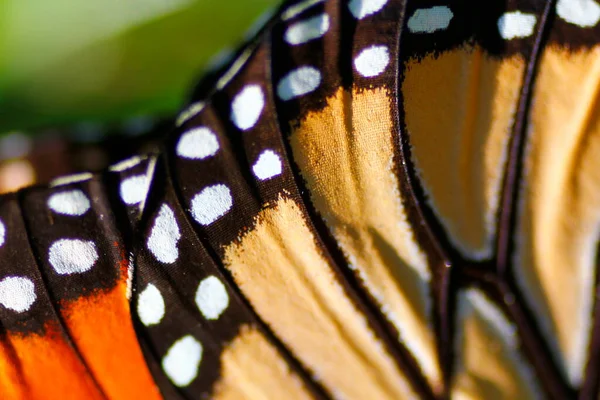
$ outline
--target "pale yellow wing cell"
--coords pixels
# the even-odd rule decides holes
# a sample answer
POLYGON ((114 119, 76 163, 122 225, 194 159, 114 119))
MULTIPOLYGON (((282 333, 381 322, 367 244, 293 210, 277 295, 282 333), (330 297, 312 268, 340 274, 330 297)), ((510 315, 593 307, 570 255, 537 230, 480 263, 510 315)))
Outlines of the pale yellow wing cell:
POLYGON ((515 272, 519 284, 539 318, 539 322, 563 371, 573 385, 578 385, 582 379, 591 329, 596 250, 600 233, 600 114, 598 106, 598 90, 600 83, 600 47, 574 52, 550 46, 543 52, 533 98, 530 119, 529 139, 525 161, 517 235, 517 251, 515 261, 515 272))
POLYGON ((231 272, 236 283, 257 312, 283 342, 308 369, 314 378, 336 397, 351 399, 403 399, 416 397, 410 384, 390 354, 369 327, 365 314, 356 308, 323 255, 298 205, 292 200, 282 198, 271 208, 265 209, 258 215, 255 227, 240 238, 239 243, 232 244, 225 249, 224 264, 231 272))
POLYGON ((465 257, 478 260, 492 257, 503 173, 506 162, 508 141, 514 120, 525 63, 521 56, 500 59, 489 56, 480 47, 466 46, 437 55, 407 61, 402 90, 404 100, 405 122, 411 148, 414 165, 429 204, 447 232, 450 241, 465 257))
POLYGON ((289 369, 289 365, 283 360, 277 350, 267 341, 262 333, 251 327, 243 326, 238 335, 224 350, 221 356, 221 377, 217 383, 213 399, 218 400, 263 399, 272 399, 309 400, 313 398, 296 374, 289 369))
POLYGON ((402 203, 394 158, 394 142, 399 139, 392 117, 392 92, 382 88, 362 91, 339 89, 335 95, 327 99, 327 105, 323 110, 310 112, 302 120, 292 123, 291 145, 294 159, 310 192, 312 202, 341 248, 350 265, 377 303, 381 311, 399 332, 399 339, 412 352, 424 373, 434 388, 440 388, 440 374, 431 324, 430 275, 426 257, 416 242, 402 203))
POLYGON ((458 294, 457 339, 455 370, 451 390, 451 398, 459 400, 476 400, 531 399, 542 398, 542 393, 537 383, 531 367, 521 355, 518 349, 518 336, 515 328, 498 308, 479 289, 469 289, 458 294))

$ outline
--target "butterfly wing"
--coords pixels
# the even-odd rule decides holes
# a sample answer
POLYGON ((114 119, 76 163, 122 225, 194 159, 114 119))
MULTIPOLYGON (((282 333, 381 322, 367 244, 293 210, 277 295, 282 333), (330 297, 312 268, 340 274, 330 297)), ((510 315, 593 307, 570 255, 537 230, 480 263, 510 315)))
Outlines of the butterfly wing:
POLYGON ((62 377, 73 376, 73 398, 85 392, 121 399, 145 389, 147 396, 237 398, 434 398, 442 396, 477 398, 566 398, 576 394, 596 396, 598 360, 592 315, 597 233, 595 153, 595 67, 600 7, 595 1, 404 2, 392 0, 288 1, 230 62, 199 84, 189 107, 181 114, 158 155, 132 158, 107 170, 4 196, 0 212, 7 242, 1 247, 0 301, 4 331, 3 377, 12 397, 41 397, 51 369, 57 369, 57 393, 67 389, 62 377), (13 259, 28 266, 16 271, 13 259))

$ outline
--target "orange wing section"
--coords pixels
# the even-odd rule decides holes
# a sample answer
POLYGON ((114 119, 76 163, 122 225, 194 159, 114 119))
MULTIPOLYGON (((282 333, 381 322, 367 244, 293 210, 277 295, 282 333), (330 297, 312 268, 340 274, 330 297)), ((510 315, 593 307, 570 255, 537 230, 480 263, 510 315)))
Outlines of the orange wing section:
POLYGON ((82 356, 89 366, 92 373, 108 397, 116 399, 140 398, 147 399, 161 399, 160 394, 147 368, 146 363, 139 347, 134 329, 129 314, 129 306, 125 295, 125 285, 121 282, 114 289, 87 297, 67 305, 63 311, 67 327, 82 356))
POLYGON ((402 86, 405 100, 406 124, 411 145, 414 164, 430 205, 447 231, 452 244, 465 256, 474 259, 484 259, 491 256, 496 226, 495 216, 498 209, 501 179, 506 160, 506 147, 514 117, 525 64, 523 57, 517 55, 506 59, 493 58, 480 48, 469 45, 437 55, 407 61, 406 76, 402 86))
POLYGON ((109 398, 120 399, 141 398, 149 400, 162 398, 148 369, 139 345, 130 315, 129 301, 127 297, 127 259, 123 258, 120 266, 121 276, 114 288, 94 293, 90 296, 81 298, 74 302, 63 304, 61 311, 67 328, 75 344, 99 385, 109 398))
POLYGON ((102 399, 103 396, 84 365, 71 346, 60 333, 59 327, 54 322, 46 325, 45 334, 33 334, 9 333, 4 336, 0 342, 0 394, 3 399, 83 399, 102 399))
POLYGON ((137 340, 130 314, 129 301, 127 297, 127 260, 120 265, 121 277, 113 288, 92 293, 75 301, 63 302, 59 309, 72 345, 62 334, 56 321, 47 323, 43 334, 35 333, 7 333, 0 342, 0 397, 4 399, 129 399, 140 398, 154 400, 162 397, 148 369, 137 340))

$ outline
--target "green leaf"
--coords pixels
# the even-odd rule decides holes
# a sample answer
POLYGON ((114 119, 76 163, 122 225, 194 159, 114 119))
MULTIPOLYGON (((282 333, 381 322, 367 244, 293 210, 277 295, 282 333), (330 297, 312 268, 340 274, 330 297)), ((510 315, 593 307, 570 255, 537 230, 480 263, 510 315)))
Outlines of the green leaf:
POLYGON ((231 0, 225 1, 203 0, 113 0, 98 2, 87 0, 3 0, 0 10, 0 129, 32 127, 81 120, 107 120, 138 114, 175 112, 181 105, 187 93, 210 58, 222 49, 236 45, 255 19, 267 9, 277 4, 277 0, 231 0))

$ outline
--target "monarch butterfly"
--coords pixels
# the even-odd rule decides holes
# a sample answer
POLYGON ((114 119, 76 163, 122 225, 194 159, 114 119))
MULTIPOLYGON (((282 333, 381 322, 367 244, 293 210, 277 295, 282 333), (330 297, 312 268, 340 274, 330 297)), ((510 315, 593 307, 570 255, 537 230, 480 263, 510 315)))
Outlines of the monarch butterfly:
POLYGON ((600 176, 597 171, 600 121, 595 113, 598 78, 600 5, 594 0, 525 1, 288 0, 228 64, 203 78, 157 154, 128 158, 99 173, 78 174, 0 197, 0 372, 3 398, 374 398, 598 398, 600 327, 596 314, 598 223, 600 219, 600 176))

